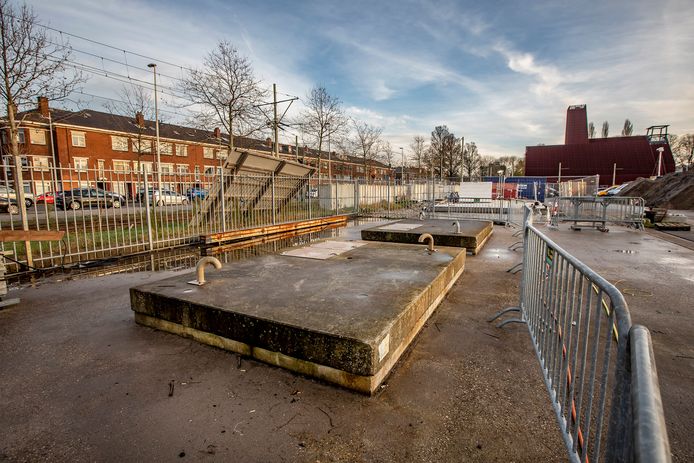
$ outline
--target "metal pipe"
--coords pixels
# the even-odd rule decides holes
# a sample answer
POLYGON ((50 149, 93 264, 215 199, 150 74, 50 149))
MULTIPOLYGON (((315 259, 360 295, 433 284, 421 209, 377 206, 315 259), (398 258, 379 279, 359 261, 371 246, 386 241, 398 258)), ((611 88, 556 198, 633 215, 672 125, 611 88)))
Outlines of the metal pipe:
POLYGON ((461 232, 460 226, 460 222, 456 220, 452 224, 455 228, 455 232, 456 234, 460 234, 461 232))
POLYGON ((209 256, 205 256, 199 260, 196 266, 196 272, 197 280, 188 282, 190 284, 201 286, 206 283, 205 274, 205 267, 209 264, 214 266, 218 270, 222 269, 222 264, 217 258, 209 256))
POLYGON ((431 253, 436 251, 434 247, 434 239, 432 235, 428 233, 425 233, 419 236, 418 242, 421 243, 428 241, 428 245, 427 249, 429 253, 431 253))

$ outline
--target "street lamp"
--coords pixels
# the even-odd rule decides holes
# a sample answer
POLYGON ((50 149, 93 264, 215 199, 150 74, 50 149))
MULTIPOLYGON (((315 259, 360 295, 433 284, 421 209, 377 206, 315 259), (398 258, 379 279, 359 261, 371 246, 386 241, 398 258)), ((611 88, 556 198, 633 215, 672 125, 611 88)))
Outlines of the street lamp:
POLYGON ((499 181, 497 191, 497 198, 503 198, 503 193, 504 195, 503 188, 504 188, 503 183, 503 178, 504 170, 499 169, 501 170, 496 171, 499 177, 499 181))
POLYGON ((156 74, 156 63, 149 63, 147 67, 153 69, 154 85, 154 92, 155 114, 156 151, 157 177, 157 183, 159 194, 161 195, 162 188, 161 181, 161 174, 160 151, 159 126, 158 105, 157 85, 156 74))
POLYGON ((401 150, 401 184, 404 184, 405 176, 404 178, 405 173, 404 168, 405 170, 404 159, 404 151, 403 147, 398 148, 401 150))

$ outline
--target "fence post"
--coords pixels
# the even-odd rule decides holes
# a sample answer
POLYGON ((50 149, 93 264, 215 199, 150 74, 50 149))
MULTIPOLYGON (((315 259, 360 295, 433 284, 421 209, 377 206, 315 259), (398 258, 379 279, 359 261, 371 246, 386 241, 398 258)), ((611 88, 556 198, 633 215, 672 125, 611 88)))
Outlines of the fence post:
POLYGON ((150 251, 154 250, 151 219, 150 201, 149 194, 148 177, 146 169, 143 166, 142 168, 144 179, 144 191, 146 214, 146 222, 148 237, 148 242, 150 251))
POLYGON ((357 215, 359 212, 359 188, 358 181, 356 178, 354 181, 354 211, 357 215))
POLYGON ((391 216, 390 211, 391 213, 390 196, 390 177, 387 181, 387 202, 388 218, 392 217, 391 216))
POLYGON ((275 176, 273 171, 271 178, 271 184, 272 188, 271 192, 272 202, 272 221, 273 225, 276 224, 276 211, 275 206, 276 202, 275 197, 275 176))
MULTIPOLYGON (((313 175, 309 173, 308 194, 308 215, 310 221, 312 218, 312 186, 312 179, 313 175)), ((318 196, 319 194, 319 184, 316 189, 318 196)))
POLYGON ((220 182, 221 204, 221 214, 222 228, 222 232, 226 232, 226 223, 225 200, 225 186, 224 167, 221 168, 220 175, 220 182))

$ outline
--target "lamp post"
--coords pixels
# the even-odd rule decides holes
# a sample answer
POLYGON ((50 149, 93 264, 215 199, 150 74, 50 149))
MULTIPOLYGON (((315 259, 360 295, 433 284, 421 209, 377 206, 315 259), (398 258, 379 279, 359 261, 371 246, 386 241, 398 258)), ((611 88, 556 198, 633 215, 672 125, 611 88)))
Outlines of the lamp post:
POLYGON ((658 152, 657 175, 657 177, 660 177, 661 175, 662 155, 664 151, 664 147, 660 147, 655 150, 658 152))
POLYGON ((497 173, 499 177, 499 182, 497 190, 497 199, 503 198, 503 187, 504 189, 503 182, 503 178, 504 170, 498 170, 497 173))
POLYGON ((404 151, 403 147, 398 148, 401 150, 401 184, 404 184, 405 177, 405 173, 404 168, 405 170, 404 159, 404 151))
POLYGON ((160 195, 162 190, 161 179, 160 147, 159 130, 158 102, 157 86, 156 73, 156 63, 149 63, 147 66, 153 70, 154 84, 154 92, 155 114, 155 130, 156 142, 155 140, 156 148, 156 162, 157 166, 156 170, 157 174, 157 188, 160 195))

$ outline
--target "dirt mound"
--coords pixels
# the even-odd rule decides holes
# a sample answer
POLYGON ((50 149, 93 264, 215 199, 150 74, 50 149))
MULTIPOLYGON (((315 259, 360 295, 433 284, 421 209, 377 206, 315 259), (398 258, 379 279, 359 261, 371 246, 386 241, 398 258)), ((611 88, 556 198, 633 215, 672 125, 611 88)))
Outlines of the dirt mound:
POLYGON ((679 209, 683 210, 694 209, 694 172, 681 172, 668 174, 655 180, 644 178, 640 178, 634 181, 620 192, 619 196, 643 197, 647 206, 654 207, 661 207, 671 209, 679 209))

